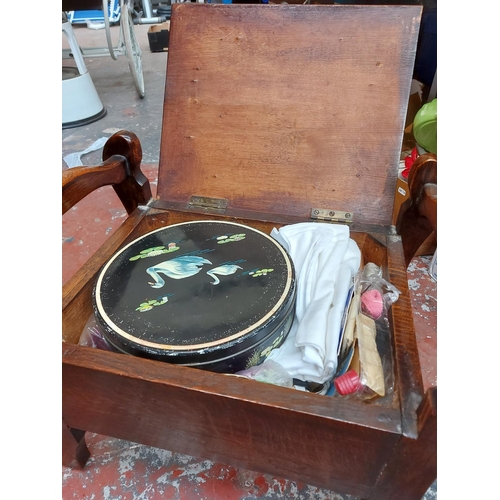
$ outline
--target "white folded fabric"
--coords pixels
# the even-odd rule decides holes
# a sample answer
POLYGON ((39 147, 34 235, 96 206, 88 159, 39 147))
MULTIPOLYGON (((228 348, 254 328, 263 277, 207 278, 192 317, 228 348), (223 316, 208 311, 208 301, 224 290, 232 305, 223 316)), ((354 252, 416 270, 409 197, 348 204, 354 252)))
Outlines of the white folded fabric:
POLYGON ((283 227, 279 230, 273 229, 270 235, 283 245, 292 259, 296 271, 297 297, 295 316, 291 331, 283 345, 271 353, 270 358, 282 365, 292 377, 305 381, 323 383, 332 378, 337 367, 337 348, 339 340, 342 315, 352 278, 359 269, 361 258, 361 253, 356 243, 350 238, 349 226, 324 223, 300 223, 283 227))

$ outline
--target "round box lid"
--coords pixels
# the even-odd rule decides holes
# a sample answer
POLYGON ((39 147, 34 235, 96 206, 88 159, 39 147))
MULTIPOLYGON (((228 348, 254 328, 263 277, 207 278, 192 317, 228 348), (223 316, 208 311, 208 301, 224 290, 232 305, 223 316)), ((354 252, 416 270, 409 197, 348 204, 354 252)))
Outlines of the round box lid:
POLYGON ((293 310, 295 295, 295 281, 292 261, 284 249, 271 237, 250 227, 230 222, 198 221, 172 225, 151 232, 131 242, 111 258, 99 274, 93 295, 96 318, 106 337, 115 348, 126 352, 184 364, 202 363, 209 359, 221 358, 259 342, 274 331, 293 310))

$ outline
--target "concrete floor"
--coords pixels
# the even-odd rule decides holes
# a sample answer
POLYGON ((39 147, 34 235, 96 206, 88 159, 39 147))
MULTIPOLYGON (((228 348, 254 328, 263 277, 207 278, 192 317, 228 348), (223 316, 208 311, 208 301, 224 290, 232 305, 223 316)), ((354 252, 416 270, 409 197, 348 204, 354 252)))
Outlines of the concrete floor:
MULTIPOLYGON (((292 499, 355 500, 355 498, 307 485, 189 456, 95 434, 87 433, 86 439, 91 455, 88 464, 82 471, 62 467, 62 498, 87 500, 94 499, 135 499, 217 500, 292 499)), ((84 150, 96 140, 123 129, 135 132, 141 140, 143 151, 143 171, 150 181, 154 195, 156 188, 167 52, 153 53, 149 50, 148 25, 137 25, 135 30, 143 52, 143 66, 146 94, 141 100, 136 92, 125 56, 115 61, 108 56, 84 59, 100 98, 107 111, 106 116, 91 124, 62 131, 62 158, 67 154, 84 150)), ((119 225, 126 216, 112 189, 105 186, 78 204, 64 216, 62 228, 63 244, 63 283, 65 283, 119 225)), ((430 257, 418 257, 409 265, 408 274, 414 309, 414 316, 425 388, 437 385, 436 358, 437 286, 427 273, 430 257)), ((104 47, 106 43, 104 30, 93 30, 83 26, 75 26, 74 31, 81 47, 104 47)), ((101 150, 83 156, 84 164, 99 164, 101 150)), ((424 496, 425 500, 437 498, 435 482, 424 496)), ((118 40, 117 27, 112 27, 113 40, 118 40)), ((72 61, 63 60, 63 66, 72 65, 72 61)), ((62 169, 68 168, 63 159, 62 169)), ((67 46, 63 38, 63 47, 67 46)))
MULTIPOLYGON (((126 57, 121 55, 114 61, 110 56, 85 58, 85 63, 101 101, 107 112, 106 116, 94 123, 74 129, 62 130, 62 156, 70 152, 81 151, 101 137, 108 137, 121 128, 135 132, 141 140, 143 152, 143 164, 158 164, 163 107, 163 99, 166 71, 167 52, 150 52, 147 32, 150 26, 146 25, 136 25, 135 30, 142 52, 142 61, 145 84, 145 98, 140 98, 136 91, 126 57)), ((73 27, 79 46, 87 48, 106 47, 106 36, 104 30, 92 30, 83 25, 77 25, 73 27)), ((100 151, 84 157, 88 163, 100 161, 100 151)), ((111 26, 111 37, 114 44, 118 43, 118 26, 111 26)), ((63 60, 63 66, 75 65, 72 60, 63 60)), ((63 36, 63 49, 68 46, 63 36)))

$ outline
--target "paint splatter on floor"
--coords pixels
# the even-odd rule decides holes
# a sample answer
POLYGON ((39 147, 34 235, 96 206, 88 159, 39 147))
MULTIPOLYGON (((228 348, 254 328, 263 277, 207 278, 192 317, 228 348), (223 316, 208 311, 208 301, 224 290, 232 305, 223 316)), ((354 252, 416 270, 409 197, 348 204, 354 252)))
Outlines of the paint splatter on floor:
MULTIPOLYGON (((251 500, 359 500, 358 497, 337 493, 302 483, 279 478, 255 472, 152 447, 145 446, 88 432, 86 438, 91 456, 84 470, 73 470, 63 466, 62 483, 62 499, 67 500, 251 500)), ((437 483, 434 483, 421 500, 437 500, 437 483)))
POLYGON ((95 434, 87 433, 86 437, 91 456, 83 471, 63 467, 63 499, 68 500, 72 499, 85 500, 101 499, 108 500, 152 500, 159 499, 182 500, 250 500, 258 499, 317 500, 357 500, 357 497, 335 493, 327 490, 300 483, 193 457, 95 434))
POLYGON ((429 267, 433 256, 418 256, 411 261, 407 269, 408 281, 413 310, 413 316, 423 380, 424 385, 424 389, 437 385, 437 282, 433 280, 429 274, 429 267))

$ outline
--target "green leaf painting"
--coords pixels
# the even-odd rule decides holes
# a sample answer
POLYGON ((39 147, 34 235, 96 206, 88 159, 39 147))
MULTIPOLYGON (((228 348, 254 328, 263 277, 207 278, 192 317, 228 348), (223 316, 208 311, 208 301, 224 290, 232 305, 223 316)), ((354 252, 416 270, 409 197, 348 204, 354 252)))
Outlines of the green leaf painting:
POLYGON ((128 260, 133 261, 145 258, 153 257, 177 251, 181 247, 178 247, 176 243, 173 242, 168 244, 168 249, 164 246, 159 246, 146 249, 141 251, 139 254, 132 257, 128 260))

